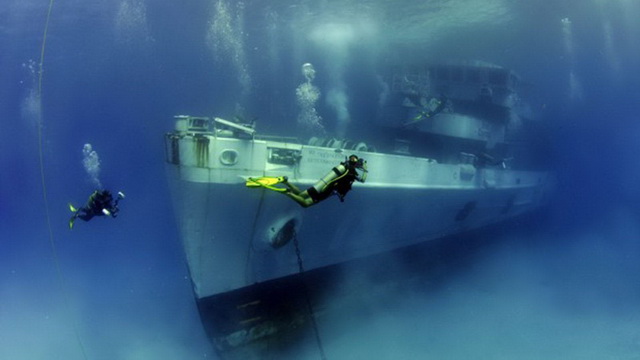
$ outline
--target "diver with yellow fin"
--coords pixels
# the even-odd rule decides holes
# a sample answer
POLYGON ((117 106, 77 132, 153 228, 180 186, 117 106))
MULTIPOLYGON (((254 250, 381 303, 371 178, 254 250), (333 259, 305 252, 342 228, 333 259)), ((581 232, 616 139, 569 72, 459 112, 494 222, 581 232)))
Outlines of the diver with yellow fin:
POLYGON ((283 194, 289 197, 305 208, 316 204, 335 194, 343 203, 345 195, 350 191, 354 181, 365 182, 368 173, 366 163, 367 162, 355 155, 350 155, 345 161, 336 166, 324 177, 311 187, 303 191, 289 182, 286 176, 280 177, 271 177, 249 178, 246 182, 246 187, 263 187, 283 194), (286 187, 278 187, 275 185, 283 183, 286 187), (362 174, 361 176, 357 170, 361 170, 362 174))
POLYGON ((403 126, 408 126, 419 122, 426 119, 431 118, 441 113, 448 105, 448 98, 442 94, 438 97, 433 97, 427 101, 425 98, 422 98, 418 101, 414 101, 407 98, 409 106, 417 109, 417 115, 415 116, 409 121, 403 124, 403 126))
POLYGON ((76 218, 80 218, 84 221, 89 221, 95 216, 107 216, 115 218, 119 210, 118 206, 119 200, 126 198, 123 192, 119 191, 116 199, 114 202, 111 192, 107 190, 95 190, 90 196, 85 206, 76 209, 72 204, 69 203, 69 208, 73 213, 73 214, 69 221, 69 228, 73 229, 76 218))

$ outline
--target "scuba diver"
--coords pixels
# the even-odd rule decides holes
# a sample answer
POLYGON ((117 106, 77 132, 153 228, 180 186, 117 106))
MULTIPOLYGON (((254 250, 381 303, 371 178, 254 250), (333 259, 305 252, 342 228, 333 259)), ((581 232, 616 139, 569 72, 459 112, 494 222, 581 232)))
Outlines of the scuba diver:
POLYGON ((69 221, 69 227, 71 230, 77 217, 85 221, 89 221, 95 216, 109 216, 115 218, 119 210, 118 206, 119 200, 126 198, 123 192, 119 191, 117 197, 114 202, 111 192, 107 190, 95 190, 90 196, 85 206, 77 209, 71 204, 69 204, 69 209, 74 213, 69 221))
POLYGON ((499 167, 504 169, 508 168, 507 167, 506 161, 511 159, 497 158, 485 152, 483 152, 476 156, 475 155, 474 167, 478 168, 493 167, 499 167))
POLYGON ((368 173, 367 168, 366 161, 355 155, 351 155, 346 159, 334 168, 324 177, 311 187, 303 191, 289 182, 286 176, 274 178, 275 177, 249 178, 246 183, 247 187, 264 187, 284 194, 305 208, 316 204, 335 194, 339 197, 340 201, 344 203, 344 198, 350 190, 354 181, 365 182, 368 173), (287 188, 273 186, 279 183, 283 183, 287 188), (361 170, 363 175, 359 175, 357 170, 361 170))
POLYGON ((416 116, 415 116, 409 121, 402 125, 407 126, 416 123, 425 119, 433 117, 437 115, 443 111, 447 107, 448 103, 448 99, 445 95, 441 94, 438 98, 432 97, 428 102, 422 98, 417 102, 410 100, 409 101, 416 108, 420 107, 416 116))

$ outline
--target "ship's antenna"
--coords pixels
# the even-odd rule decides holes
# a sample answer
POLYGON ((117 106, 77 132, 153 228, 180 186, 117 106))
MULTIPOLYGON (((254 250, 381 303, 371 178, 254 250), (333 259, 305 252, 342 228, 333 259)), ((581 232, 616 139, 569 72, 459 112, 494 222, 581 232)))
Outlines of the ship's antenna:
MULTIPOLYGON (((41 46, 38 74, 37 98, 39 103, 38 120, 37 126, 38 138, 39 161, 43 199, 44 203, 49 240, 54 261, 57 275, 64 298, 65 307, 69 310, 69 297, 66 288, 66 283, 61 268, 53 235, 48 199, 44 166, 43 143, 43 139, 42 94, 43 67, 48 29, 54 0, 50 0, 47 13, 43 35, 41 46)), ((80 337, 75 319, 71 321, 83 359, 87 359, 85 349, 80 337)))

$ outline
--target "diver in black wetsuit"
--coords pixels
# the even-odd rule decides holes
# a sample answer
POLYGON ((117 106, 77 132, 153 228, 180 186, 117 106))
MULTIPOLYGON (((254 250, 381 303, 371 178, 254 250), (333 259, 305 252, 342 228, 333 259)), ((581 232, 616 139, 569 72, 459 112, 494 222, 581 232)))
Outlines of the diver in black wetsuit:
POLYGON ((483 152, 475 157, 474 165, 476 168, 495 167, 500 167, 504 169, 507 167, 506 162, 508 159, 496 158, 485 152, 483 152))
POLYGON ((294 185, 288 182, 285 177, 283 182, 288 188, 283 194, 289 197, 305 208, 316 204, 335 194, 339 197, 340 201, 343 202, 346 195, 350 190, 354 181, 364 182, 367 174, 366 163, 367 162, 355 155, 350 155, 349 158, 335 167, 323 178, 314 185, 306 190, 302 191, 294 185), (363 172, 362 176, 358 174, 357 169, 363 172))
POLYGON ((416 117, 411 122, 416 122, 421 120, 424 118, 430 118, 442 112, 446 108, 448 100, 443 94, 438 98, 433 98, 429 101, 435 103, 435 108, 426 108, 420 111, 416 117))
POLYGON ((118 191, 118 195, 114 202, 111 192, 107 190, 95 190, 90 196, 85 206, 77 209, 70 204, 69 205, 70 210, 74 213, 69 221, 69 227, 71 230, 77 217, 85 221, 89 221, 95 216, 109 216, 115 218, 119 210, 118 206, 119 200, 125 197, 124 193, 118 191))

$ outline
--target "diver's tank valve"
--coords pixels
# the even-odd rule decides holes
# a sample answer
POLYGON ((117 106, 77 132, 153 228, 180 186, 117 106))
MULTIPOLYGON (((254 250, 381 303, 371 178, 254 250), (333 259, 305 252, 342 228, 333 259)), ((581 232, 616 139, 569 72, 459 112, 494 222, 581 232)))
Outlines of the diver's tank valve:
POLYGON ((341 164, 335 167, 315 184, 313 186, 318 193, 322 192, 326 186, 339 177, 343 175, 347 172, 347 168, 341 164))

